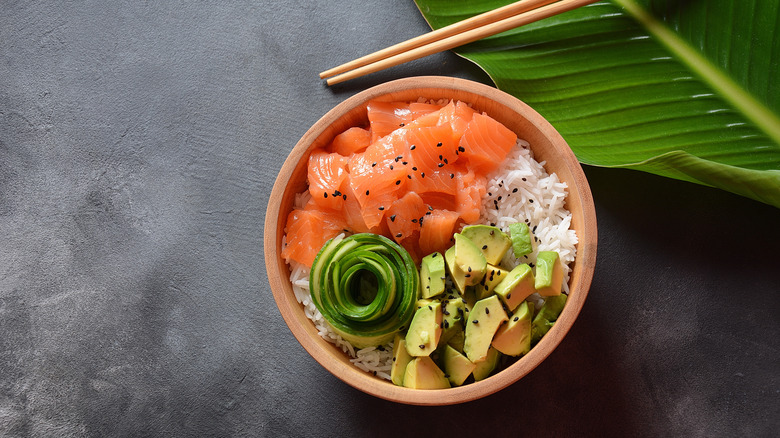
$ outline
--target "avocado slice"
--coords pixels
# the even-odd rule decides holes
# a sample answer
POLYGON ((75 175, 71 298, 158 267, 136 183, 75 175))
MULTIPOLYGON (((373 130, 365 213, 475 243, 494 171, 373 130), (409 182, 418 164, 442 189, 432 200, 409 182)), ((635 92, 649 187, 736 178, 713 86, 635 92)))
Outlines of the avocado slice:
POLYGON ((512 311, 529 296, 535 292, 535 279, 532 268, 527 264, 520 264, 514 268, 505 277, 494 289, 495 294, 498 295, 510 311, 512 311))
POLYGON ((413 357, 409 355, 406 349, 406 342, 403 336, 399 333, 397 333, 394 338, 393 357, 391 368, 391 379, 393 383, 399 386, 403 386, 403 383, 405 371, 408 364, 413 358, 413 357))
POLYGON ((447 345, 443 353, 443 363, 444 371, 451 385, 456 386, 462 385, 467 378, 471 375, 476 366, 475 364, 468 360, 468 358, 449 345, 447 345))
POLYGON ((531 342, 534 344, 538 342, 554 325, 561 313, 565 305, 568 296, 564 294, 560 294, 560 295, 548 297, 540 309, 538 314, 534 318, 532 324, 531 342))
POLYGON ((514 255, 518 258, 531 253, 535 250, 535 242, 528 225, 524 222, 519 222, 508 225, 514 255))
POLYGON ((540 251, 537 256, 535 280, 535 288, 539 295, 546 297, 560 295, 562 291, 563 275, 563 266, 558 253, 554 251, 540 251))
POLYGON ((461 234, 469 239, 476 244, 489 264, 496 265, 500 263, 509 248, 512 247, 512 242, 508 236, 498 227, 487 225, 471 225, 463 228, 461 234))
POLYGON ((445 260, 448 272, 457 290, 461 295, 465 295, 466 291, 466 280, 465 273, 459 269, 455 262, 455 247, 454 245, 445 251, 445 260))
POLYGON ((465 330, 464 352, 471 362, 477 362, 483 360, 486 356, 494 336, 501 324, 508 320, 508 316, 504 310, 501 302, 495 294, 478 301, 475 304, 469 315, 465 330))
POLYGON ((445 291, 445 261, 443 255, 437 252, 435 252, 422 259, 420 271, 421 289, 422 298, 431 298, 445 291))
POLYGON ((500 327, 494 337, 491 345, 502 353, 511 356, 518 356, 526 354, 530 351, 531 345, 531 329, 533 310, 533 303, 524 301, 510 318, 508 322, 500 327))
POLYGON ((406 337, 406 347, 408 354, 415 357, 422 356, 427 356, 436 349, 441 333, 442 314, 441 311, 441 303, 437 301, 430 301, 430 304, 424 305, 417 309, 410 324, 406 337))
POLYGON ((472 373, 476 381, 484 380, 486 378, 496 369, 501 353, 497 349, 490 347, 484 359, 475 363, 475 368, 472 373))
POLYGON ((442 302, 442 334, 439 341, 439 345, 446 344, 452 336, 453 336, 458 332, 463 332, 463 323, 465 319, 465 304, 459 296, 449 294, 442 302))
POLYGON ((485 298, 493 294, 497 285, 508 276, 510 272, 500 267, 489 264, 488 263, 485 275, 478 285, 474 286, 477 299, 485 298))
POLYGON ((417 357, 410 361, 406 368, 404 376, 404 386, 409 388, 422 389, 442 389, 451 387, 450 383, 444 373, 434 362, 430 357, 426 356, 417 357))
POLYGON ((484 276, 487 266, 487 261, 478 246, 472 240, 461 234, 457 233, 454 235, 455 241, 454 249, 455 265, 462 272, 465 279, 465 284, 469 286, 478 284, 484 276))

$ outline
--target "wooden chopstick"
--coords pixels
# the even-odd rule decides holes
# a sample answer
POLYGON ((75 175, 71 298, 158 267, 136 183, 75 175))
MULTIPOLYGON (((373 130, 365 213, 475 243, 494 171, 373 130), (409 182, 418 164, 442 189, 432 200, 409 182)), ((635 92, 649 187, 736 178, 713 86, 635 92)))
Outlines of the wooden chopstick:
POLYGON ((345 72, 430 43, 469 30, 501 20, 559 0, 521 0, 502 7, 461 21, 397 44, 346 63, 320 73, 319 78, 325 79, 345 72))
POLYGON ((522 0, 506 6, 468 19, 398 44, 320 73, 320 78, 327 78, 326 85, 333 85, 403 63, 456 47, 524 25, 593 3, 599 0, 522 0))

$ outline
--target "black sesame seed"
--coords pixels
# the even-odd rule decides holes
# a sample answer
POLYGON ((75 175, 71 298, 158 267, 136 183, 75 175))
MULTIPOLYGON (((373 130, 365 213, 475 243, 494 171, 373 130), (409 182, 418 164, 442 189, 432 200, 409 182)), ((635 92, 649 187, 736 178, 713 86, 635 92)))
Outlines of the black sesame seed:
POLYGON ((486 307, 485 309, 485 313, 488 314, 490 313, 489 310, 490 309, 486 307))
POLYGON ((396 236, 397 237, 399 238, 402 237, 402 233, 397 233, 396 236))
POLYGON ((375 167, 378 163, 377 162, 373 162, 372 165, 372 167, 375 167))
POLYGON ((416 166, 413 166, 412 169, 413 171, 417 171, 418 170, 416 166))
POLYGON ((515 316, 513 319, 514 322, 515 320, 515 322, 519 320, 519 317, 515 316))
POLYGON ((424 344, 420 344, 419 347, 421 349, 425 349, 425 345, 424 344))
POLYGON ((378 210, 382 211, 385 209, 383 208, 385 207, 381 206, 377 208, 379 209, 378 210))
POLYGON ((325 191, 324 196, 325 199, 326 197, 327 199, 328 195, 325 191))
POLYGON ((450 174, 450 178, 453 179, 455 175, 454 174, 450 174))
POLYGON ((442 142, 438 142, 437 145, 437 147, 441 147, 443 144, 442 142))
POLYGON ((511 299, 511 293, 507 294, 506 298, 509 299, 511 299))
POLYGON ((345 194, 342 195, 343 200, 346 200, 347 199, 347 195, 345 194))
POLYGON ((407 174, 407 178, 410 179, 412 179, 411 175, 407 174))
POLYGON ((418 221, 418 219, 412 219, 411 222, 413 223, 417 223, 418 221))
POLYGON ((474 320, 472 321, 474 324, 478 324, 478 320, 474 320))
POLYGON ((421 174, 421 178, 424 178, 425 177, 425 173, 423 171, 421 174))
POLYGON ((400 185, 401 181, 402 180, 397 180, 395 184, 398 185, 400 185))
POLYGON ((396 217, 396 215, 394 214, 390 216, 391 222, 394 222, 396 217))
POLYGON ((390 165, 389 166, 390 171, 391 170, 395 169, 394 168, 392 164, 390 165))
POLYGON ((465 148, 461 146, 459 146, 458 149, 458 151, 463 152, 465 152, 465 148))
POLYGON ((487 249, 488 245, 483 245, 482 248, 483 250, 487 249))
POLYGON ((512 193, 514 193, 518 192, 518 188, 514 188, 512 191, 512 193))
POLYGON ((411 145, 410 148, 410 150, 415 150, 416 146, 417 145, 411 145))
POLYGON ((440 168, 444 166, 444 163, 438 163, 438 167, 440 168))
POLYGON ((533 199, 529 199, 529 202, 532 203, 535 201, 533 199))
POLYGON ((399 126, 399 127, 403 127, 406 125, 404 123, 400 123, 399 126))
POLYGON ((366 190, 365 194, 366 192, 366 196, 368 196, 370 192, 368 191, 370 190, 366 190))

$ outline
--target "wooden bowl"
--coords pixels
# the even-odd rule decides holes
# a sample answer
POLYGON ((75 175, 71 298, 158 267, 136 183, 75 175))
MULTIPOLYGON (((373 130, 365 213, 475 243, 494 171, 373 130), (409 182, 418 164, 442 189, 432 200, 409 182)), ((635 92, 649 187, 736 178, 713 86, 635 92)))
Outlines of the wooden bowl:
POLYGON ((591 283, 596 261, 597 229, 594 205, 588 182, 575 156, 562 137, 543 117, 518 99, 492 87, 466 80, 446 77, 416 77, 389 82, 363 91, 346 100, 327 113, 306 132, 290 153, 279 174, 270 195, 265 219, 264 246, 267 273, 274 297, 281 314, 296 338, 315 360, 342 381, 364 392, 386 400, 415 405, 448 405, 479 399, 511 385, 534 369, 556 348, 573 324, 583 305, 591 283), (565 308, 554 326, 529 353, 505 369, 484 380, 449 389, 423 390, 400 387, 361 370, 350 363, 348 356, 332 344, 320 337, 293 294, 288 266, 280 255, 286 218, 293 206, 295 194, 306 190, 307 157, 312 149, 327 145, 336 135, 353 126, 367 125, 366 107, 369 100, 400 101, 414 101, 420 97, 431 99, 453 99, 468 102, 478 111, 483 111, 517 133, 519 137, 529 141, 537 161, 546 161, 546 169, 568 184, 569 192, 566 206, 572 213, 572 227, 578 235, 577 255, 569 281, 570 293, 565 308))

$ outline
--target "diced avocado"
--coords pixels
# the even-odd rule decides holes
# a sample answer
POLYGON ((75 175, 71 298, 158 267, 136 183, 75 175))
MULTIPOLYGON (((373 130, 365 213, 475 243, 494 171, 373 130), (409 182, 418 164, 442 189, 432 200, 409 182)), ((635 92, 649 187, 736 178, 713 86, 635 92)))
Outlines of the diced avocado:
POLYGON ((532 268, 527 264, 520 264, 514 268, 509 273, 494 289, 495 294, 498 295, 510 311, 512 311, 529 296, 535 292, 535 279, 532 268))
POLYGON ((439 345, 447 343, 449 339, 457 333, 463 331, 463 323, 465 319, 465 304, 459 296, 448 295, 450 296, 445 296, 442 302, 442 334, 439 341, 439 345))
POLYGON ((421 289, 422 298, 430 298, 442 293, 445 289, 445 261, 443 255, 437 252, 435 252, 422 259, 420 271, 421 289))
POLYGON ((512 245, 510 238, 500 229, 494 226, 486 225, 472 225, 463 228, 461 234, 474 242, 481 251, 489 264, 496 265, 502 260, 506 252, 512 245))
POLYGON ((441 333, 441 324, 442 320, 441 303, 433 300, 430 304, 420 307, 415 313, 410 324, 406 337, 406 348, 409 355, 417 357, 420 356, 427 356, 436 349, 441 333))
POLYGON ((507 315, 503 308, 500 299, 495 295, 491 295, 490 297, 477 301, 472 309, 469 313, 465 331, 464 352, 472 362, 477 362, 485 358, 495 333, 503 322, 508 320, 507 315))
POLYGON ((506 278, 509 272, 499 267, 489 264, 488 263, 485 275, 478 285, 474 286, 477 299, 485 298, 489 296, 493 293, 495 288, 502 280, 506 278))
POLYGON ((502 353, 511 356, 518 356, 529 353, 531 346, 531 327, 533 311, 533 304, 526 301, 524 301, 510 317, 508 322, 500 327, 494 337, 491 345, 502 353))
POLYGON ((444 372, 446 373, 448 379, 453 386, 461 386, 477 366, 470 361, 466 357, 451 346, 447 345, 443 353, 444 372))
POLYGON ((442 389, 451 387, 449 381, 442 370, 438 367, 430 357, 424 356, 417 357, 410 361, 406 368, 404 378, 404 386, 409 388, 420 389, 442 389))
POLYGON ((533 252, 535 248, 535 241, 527 224, 523 222, 519 222, 508 225, 514 255, 518 258, 533 252))
POLYGON ((409 355, 406 349, 406 343, 404 337, 399 333, 397 333, 394 338, 393 355, 393 359, 391 367, 391 379, 393 383, 399 386, 403 386, 403 383, 406 367, 413 357, 409 355))
POLYGON ((557 252, 553 251, 540 251, 537 256, 535 280, 535 287, 537 292, 543 297, 560 295, 562 291, 563 275, 563 265, 557 252))
POLYGON ((568 295, 562 294, 561 295, 553 296, 546 298, 545 302, 540 309, 538 314, 534 318, 532 324, 532 335, 531 340, 533 344, 539 341, 553 326, 562 312, 568 295))
POLYGON ((464 295, 466 292, 466 280, 465 273, 459 269, 455 262, 455 247, 454 245, 445 252, 445 259, 447 268, 454 285, 460 294, 464 295))
POLYGON ((482 380, 488 377, 495 369, 501 354, 496 348, 490 347, 484 359, 475 363, 475 368, 472 373, 476 381, 482 380))
POLYGON ((477 285, 485 274, 487 263, 485 258, 481 251, 473 241, 461 234, 457 233, 454 235, 455 241, 455 264, 464 274, 466 285, 477 285))

